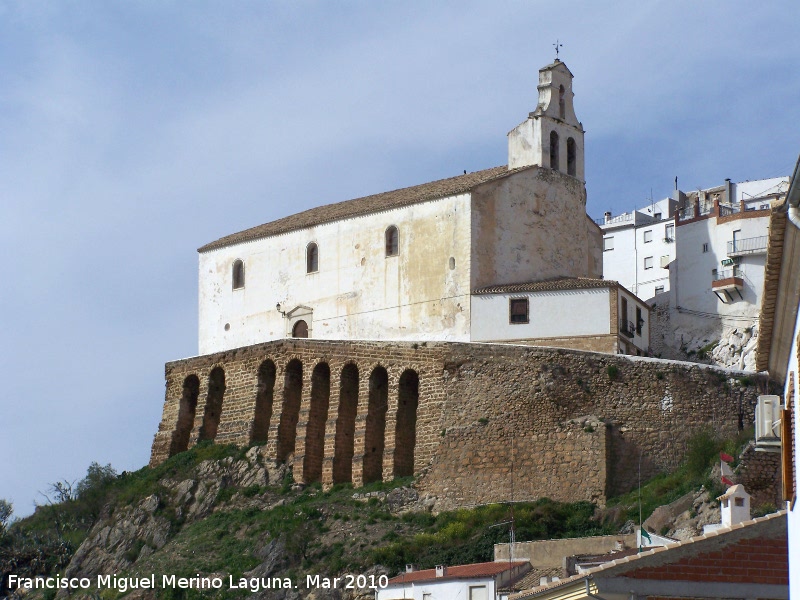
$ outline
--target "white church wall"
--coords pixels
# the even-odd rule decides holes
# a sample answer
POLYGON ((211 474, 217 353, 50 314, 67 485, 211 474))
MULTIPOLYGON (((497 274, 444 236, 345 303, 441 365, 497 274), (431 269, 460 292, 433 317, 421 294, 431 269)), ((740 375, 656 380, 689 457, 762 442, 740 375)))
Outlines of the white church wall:
POLYGON ((472 251, 471 272, 473 289, 494 285, 499 285, 566 277, 585 277, 590 274, 596 253, 589 252, 589 243, 600 244, 600 236, 590 236, 585 213, 586 192, 583 183, 572 177, 547 169, 535 167, 483 185, 472 192, 472 251))
POLYGON ((291 321, 275 309, 278 302, 284 313, 303 306, 299 312, 309 312, 309 337, 324 339, 429 340, 467 341, 469 334, 469 293, 470 195, 460 195, 344 220, 200 253, 199 262, 199 353, 204 354, 291 336, 291 321), (399 228, 399 256, 385 256, 385 231, 391 224, 399 228), (320 267, 316 273, 306 273, 306 248, 311 241, 318 245, 320 267), (242 289, 232 290, 232 265, 237 258, 245 263, 245 284, 242 289))
POLYGON ((542 338, 552 338, 574 336, 605 335, 611 333, 610 328, 610 292, 608 288, 543 291, 533 292, 484 294, 472 296, 471 304, 472 326, 471 341, 509 341, 542 338), (510 323, 509 308, 510 299, 528 298, 529 314, 528 323, 510 323))

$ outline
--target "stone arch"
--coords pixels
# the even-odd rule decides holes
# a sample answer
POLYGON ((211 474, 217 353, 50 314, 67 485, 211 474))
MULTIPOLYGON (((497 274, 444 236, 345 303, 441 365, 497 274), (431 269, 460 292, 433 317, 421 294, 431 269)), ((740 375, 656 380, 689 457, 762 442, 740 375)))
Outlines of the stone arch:
POLYGON ((250 443, 262 443, 267 441, 270 422, 273 411, 274 391, 274 387, 276 379, 276 366, 272 360, 267 359, 259 366, 257 377, 257 387, 254 416, 251 433, 250 443))
POLYGON ((559 170, 559 137, 557 131, 551 131, 550 136, 550 168, 554 170, 559 170))
POLYGON ((363 484, 382 480, 383 475, 382 470, 385 439, 386 415, 388 407, 388 374, 385 368, 377 365, 373 370, 369 379, 369 391, 368 408, 366 421, 365 440, 363 463, 363 484))
POLYGON ((225 373, 222 367, 217 366, 210 372, 208 384, 208 392, 205 407, 203 421, 198 437, 198 441, 209 440, 214 440, 216 436, 220 420, 224 395, 226 387, 225 377, 225 373))
POLYGON ((278 433, 277 460, 284 461, 295 451, 296 431, 302 397, 303 375, 303 366, 299 359, 292 359, 286 366, 284 381, 284 386, 282 407, 278 433))
POLYGON ((567 141, 567 171, 568 175, 575 177, 576 175, 577 157, 575 140, 571 137, 567 141))
POLYGON ((328 414, 330 398, 330 366, 325 362, 320 362, 314 368, 311 378, 311 387, 309 417, 306 430, 305 453, 303 467, 303 482, 310 483, 321 480, 324 454, 325 431, 328 414))
POLYGON ((196 375, 193 374, 186 377, 183 384, 182 395, 179 406, 179 412, 176 426, 173 436, 169 454, 171 456, 187 450, 194 422, 199 394, 200 381, 196 375))
POLYGON ((355 364, 349 363, 343 367, 340 377, 340 387, 339 402, 334 447, 334 455, 332 468, 333 484, 352 482, 352 461, 354 453, 354 445, 355 423, 358 406, 359 384, 359 370, 355 364))
POLYGON ((419 400, 419 377, 416 371, 409 369, 402 373, 399 382, 395 437, 394 472, 394 477, 406 477, 414 474, 414 458, 416 438, 416 430, 417 412, 419 400))

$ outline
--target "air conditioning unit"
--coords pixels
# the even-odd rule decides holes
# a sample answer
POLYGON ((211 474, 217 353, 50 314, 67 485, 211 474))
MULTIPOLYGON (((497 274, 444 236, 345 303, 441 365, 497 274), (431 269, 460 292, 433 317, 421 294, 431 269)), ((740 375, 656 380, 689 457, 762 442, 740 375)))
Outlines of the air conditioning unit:
POLYGON ((781 407, 780 397, 776 395, 759 395, 755 413, 755 428, 756 450, 765 451, 779 451, 781 446, 780 433, 781 407))

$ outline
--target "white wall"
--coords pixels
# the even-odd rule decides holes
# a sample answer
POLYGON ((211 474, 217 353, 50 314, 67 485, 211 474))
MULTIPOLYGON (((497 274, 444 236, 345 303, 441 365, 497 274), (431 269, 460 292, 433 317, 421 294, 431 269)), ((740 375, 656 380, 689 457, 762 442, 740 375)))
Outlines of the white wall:
POLYGON ((665 292, 670 289, 669 271, 661 267, 663 256, 668 263, 674 260, 676 251, 674 218, 669 217, 676 203, 667 197, 643 208, 612 218, 608 224, 601 225, 605 238, 614 237, 614 250, 608 250, 603 252, 603 275, 605 279, 614 280, 647 302, 655 296, 657 287, 663 287, 665 292), (666 241, 667 228, 671 225, 673 233, 670 241, 666 241), (652 268, 645 268, 646 257, 652 257, 652 268), (659 220, 654 219, 656 214, 662 215, 659 220), (645 241, 650 231, 650 241, 645 241))
POLYGON ((488 600, 495 600, 495 586, 493 577, 487 579, 430 581, 406 584, 405 586, 394 584, 384 589, 376 590, 375 600, 394 600, 406 598, 412 598, 416 600, 423 600, 423 594, 431 593, 431 600, 469 600, 469 586, 486 586, 488 600))
POLYGON ((768 236, 769 216, 753 218, 739 218, 717 224, 717 219, 713 217, 677 227, 676 285, 672 293, 672 305, 695 311, 713 313, 725 316, 757 317, 760 309, 764 278, 765 253, 741 256, 739 260, 739 275, 744 280, 743 299, 734 294, 735 302, 723 304, 712 291, 712 269, 721 271, 732 268, 721 265, 721 260, 728 258, 727 243, 733 240, 733 230, 741 230, 741 238, 768 236), (708 243, 708 252, 703 252, 703 246, 708 243))
POLYGON ((575 178, 545 168, 535 167, 504 178, 483 184, 472 191, 472 220, 471 281, 473 289, 494 285, 521 283, 561 277, 591 277, 597 254, 589 248, 601 242, 595 231, 590 236, 590 226, 585 211, 586 193, 584 184, 575 178))
POLYGON ((469 293, 470 195, 465 194, 331 223, 200 253, 199 260, 199 353, 205 354, 290 336, 291 323, 276 310, 277 302, 285 312, 302 305, 313 310, 310 337, 322 339, 439 340, 468 341, 469 332, 469 293), (399 228, 399 257, 385 257, 385 229, 392 224, 399 228), (232 262, 238 258, 245 262, 245 288, 232 291, 232 262), (312 241, 319 247, 319 272, 306 274, 306 247, 312 241), (449 268, 452 256, 456 268, 449 268))
MULTIPOLYGON (((800 387, 798 380, 800 376, 800 364, 798 360, 800 353, 800 319, 796 319, 792 343, 784 393, 784 400, 793 393, 794 397, 794 448, 795 466, 794 479, 798 488, 800 488, 800 434, 798 426, 800 422, 800 387), (788 373, 794 373, 794 378, 789 378, 788 373), (789 389, 790 383, 794 385, 794 390, 789 389)), ((796 501, 793 507, 787 502, 788 514, 788 536, 789 558, 790 596, 792 600, 800 600, 800 501, 796 501)))
POLYGON ((605 335, 610 333, 610 292, 608 288, 593 289, 489 294, 472 296, 471 303, 472 324, 471 341, 509 341, 527 339, 590 335, 605 335), (510 298, 527 298, 529 302, 529 324, 509 324, 509 302, 510 298))

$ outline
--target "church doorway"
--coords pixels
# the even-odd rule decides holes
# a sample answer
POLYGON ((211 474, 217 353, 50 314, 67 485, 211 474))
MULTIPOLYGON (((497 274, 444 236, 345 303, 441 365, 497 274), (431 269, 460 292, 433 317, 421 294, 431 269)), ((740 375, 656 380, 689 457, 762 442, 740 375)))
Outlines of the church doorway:
POLYGON ((308 326, 305 320, 298 320, 294 325, 292 331, 292 338, 308 338, 308 326))

